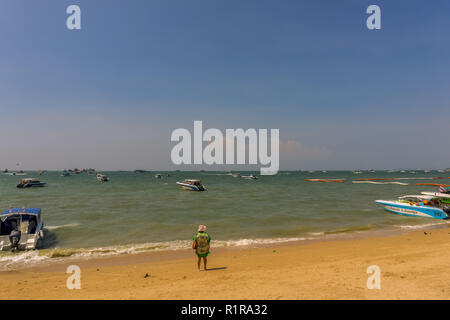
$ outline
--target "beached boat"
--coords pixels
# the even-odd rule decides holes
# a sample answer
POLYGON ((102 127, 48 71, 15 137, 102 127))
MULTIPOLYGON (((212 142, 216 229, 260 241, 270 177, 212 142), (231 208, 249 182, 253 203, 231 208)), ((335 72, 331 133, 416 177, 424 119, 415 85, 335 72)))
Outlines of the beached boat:
POLYGON ((446 219, 450 217, 450 207, 446 205, 437 197, 430 195, 408 195, 400 197, 397 201, 376 200, 375 202, 383 207, 386 211, 402 215, 411 216, 432 218, 439 219, 446 219))
POLYGON ((31 250, 36 248, 38 241, 44 238, 43 223, 41 216, 41 208, 12 208, 0 214, 0 251, 31 250))
POLYGON ((109 180, 109 178, 105 175, 101 174, 97 174, 97 180, 101 182, 108 182, 109 180))
POLYGON ((29 178, 25 179, 22 179, 20 183, 18 185, 17 183, 17 188, 24 188, 37 187, 41 187, 45 186, 46 183, 41 182, 38 180, 34 178, 29 178))
POLYGON ((204 191, 206 190, 204 186, 201 184, 200 180, 194 179, 186 179, 182 182, 175 182, 179 185, 180 185, 183 189, 193 191, 204 191))

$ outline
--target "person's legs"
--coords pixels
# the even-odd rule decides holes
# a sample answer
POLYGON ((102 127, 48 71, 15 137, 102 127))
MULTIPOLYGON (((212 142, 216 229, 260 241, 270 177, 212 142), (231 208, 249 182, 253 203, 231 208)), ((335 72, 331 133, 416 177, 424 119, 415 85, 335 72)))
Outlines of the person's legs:
POLYGON ((198 261, 197 263, 198 267, 199 272, 200 271, 201 257, 198 256, 198 261))
POLYGON ((203 259, 204 263, 204 270, 207 270, 207 259, 206 255, 203 259))

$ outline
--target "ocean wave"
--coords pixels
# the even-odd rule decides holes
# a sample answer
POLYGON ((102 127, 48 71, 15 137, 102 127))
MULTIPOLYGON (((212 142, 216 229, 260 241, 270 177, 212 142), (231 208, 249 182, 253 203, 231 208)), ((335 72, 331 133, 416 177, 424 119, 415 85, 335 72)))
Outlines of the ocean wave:
POLYGON ((393 227, 397 227, 401 229, 409 229, 414 230, 419 229, 425 229, 436 226, 450 224, 450 221, 443 221, 439 222, 433 223, 414 225, 396 225, 393 227))
MULTIPOLYGON (((165 251, 171 251, 191 248, 192 241, 188 240, 177 240, 173 241, 139 244, 112 246, 89 248, 60 248, 44 249, 32 251, 25 251, 16 253, 4 252, 0 252, 0 270, 4 271, 9 270, 20 269, 51 261, 58 261, 70 259, 77 259, 101 257, 128 254, 134 254, 146 252, 165 251)), ((250 246, 273 244, 314 239, 313 237, 294 237, 290 238, 265 238, 247 239, 225 240, 215 240, 210 248, 250 246)))
POLYGON ((77 227, 81 225, 78 223, 70 223, 68 224, 53 226, 45 226, 46 229, 50 230, 54 230, 62 228, 68 228, 77 227))

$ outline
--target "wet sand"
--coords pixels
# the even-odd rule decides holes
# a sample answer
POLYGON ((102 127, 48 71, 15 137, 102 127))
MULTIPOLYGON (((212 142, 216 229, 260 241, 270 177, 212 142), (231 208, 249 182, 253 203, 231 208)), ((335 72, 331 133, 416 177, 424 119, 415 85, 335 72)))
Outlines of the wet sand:
POLYGON ((410 233, 324 241, 256 248, 240 248, 213 250, 209 258, 208 271, 198 271, 192 250, 136 254, 86 260, 73 260, 20 270, 0 272, 1 286, 0 299, 450 299, 450 275, 448 271, 450 264, 450 229, 442 228, 425 231, 414 231, 410 233), (81 289, 67 290, 66 281, 70 275, 65 273, 68 265, 78 265, 81 269, 81 289), (366 272, 370 265, 376 265, 381 269, 380 289, 368 289, 366 284, 369 276, 366 272))

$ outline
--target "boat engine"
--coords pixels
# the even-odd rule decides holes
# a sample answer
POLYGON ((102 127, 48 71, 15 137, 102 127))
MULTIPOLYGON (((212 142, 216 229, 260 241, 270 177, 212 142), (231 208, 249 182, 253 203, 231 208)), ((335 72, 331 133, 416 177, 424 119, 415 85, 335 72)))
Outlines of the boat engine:
POLYGON ((13 230, 12 230, 9 236, 9 238, 11 245, 11 251, 15 251, 19 249, 19 242, 21 237, 21 233, 19 230, 15 229, 13 230))

